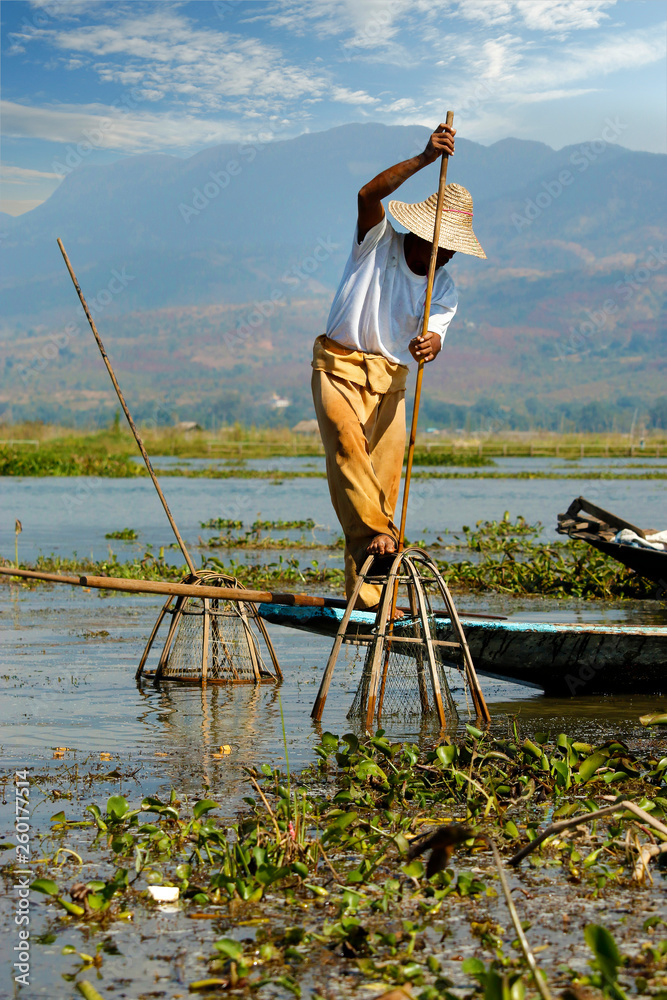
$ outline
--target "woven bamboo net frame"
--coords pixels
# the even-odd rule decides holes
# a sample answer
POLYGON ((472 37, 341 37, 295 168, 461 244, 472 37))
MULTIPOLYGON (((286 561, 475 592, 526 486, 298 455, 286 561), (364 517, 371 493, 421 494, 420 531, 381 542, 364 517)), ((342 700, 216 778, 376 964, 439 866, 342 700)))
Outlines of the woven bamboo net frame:
MULTIPOLYGON (((212 598, 181 597, 169 599, 160 613, 137 670, 137 677, 150 676, 155 681, 173 681, 198 684, 211 683, 258 684, 264 682, 282 680, 282 674, 267 631, 253 604, 212 598), (172 618, 156 671, 150 673, 144 669, 151 648, 163 622, 170 614, 172 618)), ((201 572, 182 582, 238 588, 242 586, 235 578, 220 573, 201 572)))
POLYGON ((441 651, 437 637, 437 624, 432 606, 433 599, 441 596, 441 578, 436 566, 426 554, 417 549, 408 549, 397 558, 392 558, 390 568, 377 561, 365 573, 366 582, 381 582, 383 588, 377 619, 372 629, 359 685, 347 718, 364 717, 368 720, 376 711, 377 719, 391 717, 404 719, 415 717, 456 720, 458 716, 443 665, 441 651), (404 604, 412 612, 393 622, 387 620, 394 588, 398 589, 397 606, 404 604))
POLYGON ((488 711, 479 688, 466 639, 450 593, 435 563, 424 549, 411 547, 387 557, 368 557, 358 576, 356 587, 349 600, 330 654, 311 715, 317 721, 321 720, 331 680, 341 649, 346 645, 366 647, 362 676, 348 718, 360 717, 368 730, 384 716, 408 718, 420 715, 426 721, 434 715, 443 728, 457 718, 456 707, 450 691, 444 664, 463 665, 467 684, 479 717, 488 721, 488 711), (352 615, 363 583, 378 584, 381 588, 381 597, 373 619, 366 624, 355 624, 352 615), (438 616, 451 623, 454 641, 439 638, 434 604, 438 604, 438 616), (402 618, 391 618, 394 605, 401 610, 406 605, 402 618))
MULTIPOLYGON (((384 682, 381 711, 382 718, 392 718, 407 719, 420 717, 426 720, 438 718, 438 710, 429 673, 428 655, 425 648, 422 622, 418 617, 400 621, 392 639, 385 639, 380 650, 384 682), (419 640, 411 643, 401 642, 399 636, 419 640)), ((376 646, 381 640, 377 638, 367 648, 361 678, 351 707, 347 715, 350 719, 365 716, 367 712, 376 646)), ((446 715, 452 719, 457 719, 457 712, 443 664, 440 659, 436 659, 435 664, 439 689, 442 695, 446 715)), ((430 615, 428 623, 431 634, 435 636, 437 627, 435 617, 430 615)))

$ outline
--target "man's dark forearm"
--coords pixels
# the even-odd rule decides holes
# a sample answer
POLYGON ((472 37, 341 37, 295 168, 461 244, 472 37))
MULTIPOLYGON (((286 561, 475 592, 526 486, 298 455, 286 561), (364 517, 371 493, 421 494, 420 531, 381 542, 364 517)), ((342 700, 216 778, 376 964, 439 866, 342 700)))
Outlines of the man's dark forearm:
POLYGON ((380 201, 392 193, 409 178, 425 166, 435 161, 439 155, 430 156, 424 152, 401 162, 383 171, 361 188, 358 195, 360 205, 372 203, 380 201))

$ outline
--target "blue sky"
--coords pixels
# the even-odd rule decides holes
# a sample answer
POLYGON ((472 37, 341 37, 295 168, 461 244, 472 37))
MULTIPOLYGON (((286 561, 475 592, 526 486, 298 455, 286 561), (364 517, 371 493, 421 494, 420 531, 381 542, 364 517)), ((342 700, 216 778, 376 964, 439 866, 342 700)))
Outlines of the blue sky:
POLYGON ((17 215, 43 202, 59 184, 65 157, 93 164, 147 151, 186 156, 220 142, 270 141, 351 122, 434 125, 453 107, 459 134, 487 145, 508 136, 539 140, 554 148, 598 138, 608 118, 624 123, 620 143, 630 149, 666 152, 667 128, 665 59, 667 0, 236 0, 111 0, 6 0, 2 5, 2 48, 3 210, 17 215))

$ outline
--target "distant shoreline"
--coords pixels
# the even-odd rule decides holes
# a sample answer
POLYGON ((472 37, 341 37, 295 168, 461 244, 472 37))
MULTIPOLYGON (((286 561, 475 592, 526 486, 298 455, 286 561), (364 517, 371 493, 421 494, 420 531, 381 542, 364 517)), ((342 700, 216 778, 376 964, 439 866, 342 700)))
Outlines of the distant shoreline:
MULTIPOLYGON (((419 478, 566 479, 667 479, 667 432, 658 431, 640 438, 617 434, 595 434, 515 433, 502 436, 448 435, 441 433, 419 433, 415 458, 416 474, 419 478), (646 459, 633 465, 631 475, 622 468, 599 470, 564 465, 562 469, 508 470, 497 467, 496 460, 505 458, 532 459, 550 458, 572 463, 585 459, 646 459), (656 459, 665 459, 665 465, 656 465, 656 459)), ((248 469, 247 461, 289 458, 322 458, 322 447, 317 434, 296 434, 287 429, 247 428, 236 426, 217 431, 141 428, 146 447, 162 477, 291 479, 296 478, 324 478, 324 470, 313 468, 290 469, 248 469), (163 460, 206 460, 205 468, 161 467, 163 460)), ((146 475, 131 435, 118 425, 109 430, 86 432, 44 424, 5 425, 0 432, 0 476, 89 476, 129 478, 146 475)))

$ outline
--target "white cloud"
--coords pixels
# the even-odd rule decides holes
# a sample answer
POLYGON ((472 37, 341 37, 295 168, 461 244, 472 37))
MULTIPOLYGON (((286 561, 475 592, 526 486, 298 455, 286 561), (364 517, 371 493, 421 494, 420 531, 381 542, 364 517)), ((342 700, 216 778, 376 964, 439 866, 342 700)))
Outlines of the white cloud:
MULTIPOLYGON (((609 74, 649 66, 665 56, 662 25, 639 29, 609 22, 609 11, 617 6, 617 20, 623 21, 625 3, 615 0, 286 0, 218 3, 222 15, 203 24, 186 16, 191 4, 168 0, 99 3, 88 0, 33 0, 34 23, 15 43, 29 48, 31 38, 49 46, 55 57, 41 67, 78 77, 91 72, 120 95, 113 108, 102 104, 29 106, 21 90, 21 104, 9 104, 4 124, 10 134, 65 143, 82 141, 85 132, 106 125, 100 147, 126 153, 160 150, 189 152, 208 144, 254 138, 259 131, 274 134, 272 122, 282 120, 281 136, 344 120, 345 109, 391 124, 423 124, 431 127, 453 106, 463 135, 488 142, 511 134, 524 136, 532 105, 532 126, 543 116, 535 135, 551 134, 539 105, 599 92, 609 74), (350 62, 367 64, 363 76, 350 62)), ((623 77, 607 84, 618 94, 623 77)))
POLYGON ((511 79, 521 60, 522 41, 517 36, 505 35, 497 38, 488 40, 483 43, 478 61, 479 76, 490 82, 511 79))
POLYGON ((312 35, 321 40, 337 37, 341 39, 340 49, 343 59, 377 57, 382 52, 384 60, 400 65, 414 65, 417 56, 414 48, 410 53, 403 43, 402 34, 406 29, 416 27, 420 33, 437 19, 442 19, 452 6, 450 0, 276 0, 248 21, 266 21, 273 29, 286 30, 298 36, 312 35))
POLYGON ((353 105, 374 105, 379 103, 378 98, 373 97, 362 90, 352 91, 345 87, 335 86, 331 92, 330 96, 334 101, 353 105))
POLYGON ((100 5, 99 0, 28 0, 28 5, 36 12, 36 16, 46 16, 54 18, 71 17, 75 17, 93 10, 94 9, 99 9, 100 5))
POLYGON ((4 101, 1 105, 4 133, 13 137, 45 140, 58 143, 88 143, 95 148, 130 153, 137 153, 160 149, 188 150, 193 147, 232 141, 243 141, 248 137, 246 132, 237 122, 223 122, 197 118, 191 115, 152 115, 146 112, 121 113, 116 109, 101 105, 42 107, 30 106, 4 101))
MULTIPOLYGON (((489 142, 511 135, 536 135, 535 113, 529 121, 519 109, 544 102, 554 102, 582 96, 601 90, 601 81, 610 74, 651 65, 664 58, 664 33, 660 26, 621 32, 613 30, 599 31, 585 44, 579 39, 558 43, 555 58, 554 47, 529 41, 525 33, 506 33, 481 41, 474 33, 453 34, 445 59, 440 59, 421 96, 416 96, 410 109, 387 106, 382 120, 392 124, 420 123, 430 127, 441 118, 444 105, 455 109, 457 127, 468 138, 489 142)), ((499 18, 509 5, 502 0, 490 0, 489 4, 495 17, 499 18)))
POLYGON ((516 9, 527 27, 532 30, 554 32, 560 35, 575 30, 598 28, 602 21, 608 17, 604 10, 615 5, 617 0, 538 0, 516 0, 516 9))
POLYGON ((529 94, 516 95, 516 99, 522 103, 526 104, 565 99, 576 97, 590 93, 597 92, 599 88, 574 88, 570 89, 558 89, 529 94))
POLYGON ((131 13, 113 23, 109 21, 68 28, 46 28, 35 34, 72 58, 85 60, 86 66, 97 72, 102 82, 142 88, 150 101, 171 97, 182 101, 193 110, 206 109, 211 111, 221 108, 231 97, 240 101, 239 110, 245 106, 284 107, 306 96, 318 96, 328 87, 327 77, 287 61, 277 47, 256 38, 197 28, 173 9, 149 9, 144 13, 134 13, 141 5, 133 5, 131 13))
POLYGON ((599 27, 602 21, 609 17, 604 8, 614 7, 616 0, 461 0, 452 12, 468 21, 479 22, 487 26, 503 24, 522 24, 530 30, 546 32, 562 37, 572 31, 599 27))
POLYGON ((0 211, 15 217, 23 214, 37 207, 44 202, 45 197, 30 199, 0 199, 0 211))
POLYGON ((278 0, 261 8, 259 13, 248 16, 247 21, 267 21, 272 28, 287 30, 299 36, 314 34, 319 40, 344 35, 346 48, 362 50, 387 48, 400 41, 401 33, 409 29, 426 36, 434 23, 443 25, 445 18, 456 18, 486 26, 503 25, 523 26, 532 31, 546 32, 561 37, 573 31, 598 27, 609 16, 605 10, 616 5, 617 0, 278 0))
POLYGON ((478 21, 486 25, 505 24, 511 21, 513 10, 512 0, 461 0, 454 12, 468 21, 478 21))
POLYGON ((384 44, 397 32, 396 22, 408 10, 418 5, 407 0, 322 0, 280 0, 267 6, 264 11, 247 20, 267 21, 274 28, 286 30, 301 36, 312 33, 321 38, 343 35, 349 35, 360 44, 384 44))
POLYGON ((563 45, 559 50, 559 57, 556 61, 551 54, 535 57, 521 69, 521 90, 525 93, 534 93, 542 88, 551 90, 564 84, 601 77, 621 70, 634 69, 660 61, 665 57, 664 35, 654 28, 645 28, 619 34, 607 34, 596 43, 563 45))
POLYGON ((392 102, 392 103, 386 106, 384 110, 389 113, 408 112, 414 113, 415 109, 414 101, 409 98, 402 98, 392 102))
MULTIPOLYGON (((579 96, 599 90, 601 79, 612 73, 650 65, 664 59, 664 41, 660 32, 653 28, 620 33, 610 32, 599 34, 586 44, 576 41, 558 43, 557 58, 552 47, 536 46, 516 34, 505 34, 479 44, 473 36, 459 34, 450 54, 450 60, 429 83, 430 90, 446 94, 451 106, 467 110, 469 118, 477 120, 476 109, 495 107, 504 118, 513 105, 556 100, 579 96)), ((424 111, 436 106, 430 98, 418 103, 424 111)))
POLYGON ((40 178, 55 179, 59 180, 60 176, 55 173, 42 171, 6 164, 0 165, 0 173, 2 177, 3 183, 23 184, 30 183, 36 179, 40 178))
POLYGON ((69 21, 75 21, 83 14, 104 11, 103 5, 96 0, 28 0, 26 12, 22 18, 19 29, 8 33, 8 38, 13 41, 6 53, 9 57, 27 51, 23 43, 37 37, 45 29, 54 28, 56 24, 69 21))

